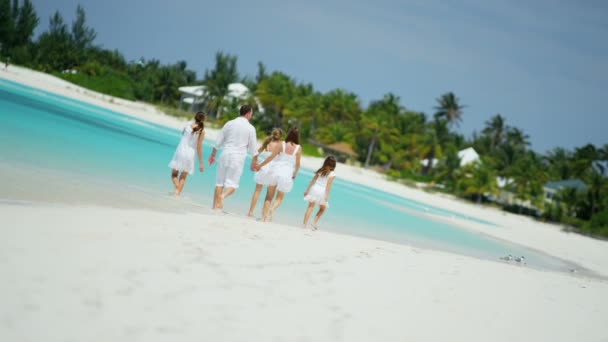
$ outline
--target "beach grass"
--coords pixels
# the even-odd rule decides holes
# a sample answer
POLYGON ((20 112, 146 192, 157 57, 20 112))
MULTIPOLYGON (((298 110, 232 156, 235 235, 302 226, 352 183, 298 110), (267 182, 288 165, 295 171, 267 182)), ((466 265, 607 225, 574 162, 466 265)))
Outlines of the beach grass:
POLYGON ((55 76, 75 84, 94 91, 117 97, 130 100, 136 100, 131 81, 128 77, 117 72, 109 71, 96 76, 92 76, 85 73, 77 73, 73 74, 69 73, 61 73, 57 72, 52 74, 55 76))
POLYGON ((315 146, 311 144, 306 143, 302 143, 301 145, 302 151, 303 154, 308 156, 317 157, 323 157, 323 156, 319 151, 319 149, 315 146))

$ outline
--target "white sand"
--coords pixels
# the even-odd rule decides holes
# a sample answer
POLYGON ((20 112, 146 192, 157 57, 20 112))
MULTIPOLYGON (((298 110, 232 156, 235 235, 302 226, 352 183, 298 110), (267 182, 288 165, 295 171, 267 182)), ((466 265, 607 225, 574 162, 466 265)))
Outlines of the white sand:
MULTIPOLYGON (((208 214, 199 215, 152 211, 54 205, 0 204, 0 341, 80 341, 223 340, 332 341, 372 340, 455 341, 608 341, 605 319, 608 315, 608 282, 531 269, 394 244, 321 232, 309 233, 296 228, 262 224, 239 217, 208 214)), ((533 220, 388 182, 376 173, 339 164, 338 176, 431 205, 459 212, 498 224, 495 228, 453 219, 454 224, 523 245, 579 264, 608 277, 608 242, 562 232, 557 226, 538 223, 533 220)), ((10 67, 8 73, 0 70, 0 77, 91 103, 166 126, 180 128, 183 122, 162 114, 149 105, 111 98, 27 69, 10 67)), ((304 158, 303 167, 316 168, 321 164, 317 158, 304 158)))

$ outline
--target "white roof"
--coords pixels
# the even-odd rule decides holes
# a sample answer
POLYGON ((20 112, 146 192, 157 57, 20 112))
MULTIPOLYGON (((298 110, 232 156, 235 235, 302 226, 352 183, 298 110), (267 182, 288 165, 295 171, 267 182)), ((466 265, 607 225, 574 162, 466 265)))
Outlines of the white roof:
POLYGON ((228 96, 236 98, 241 99, 248 97, 250 95, 250 91, 244 84, 240 83, 233 83, 228 85, 228 96))
POLYGON ((181 92, 189 95, 198 96, 198 97, 203 96, 206 91, 206 87, 201 85, 202 86, 186 86, 180 87, 177 89, 181 92))
POLYGON ((187 96, 189 97, 184 97, 181 101, 183 102, 181 103, 191 104, 195 103, 198 104, 203 102, 204 101, 200 98, 195 97, 191 96, 187 96))
POLYGON ((477 161, 479 161, 479 156, 477 152, 471 147, 469 147, 458 152, 458 156, 460 159, 460 165, 461 167, 477 161))
MULTIPOLYGON (((206 91, 206 87, 203 85, 198 85, 196 86, 187 86, 179 87, 178 90, 185 95, 189 95, 182 99, 182 102, 189 104, 195 103, 199 103, 201 99, 194 99, 197 97, 201 97, 205 95, 206 91)), ((244 100, 251 96, 251 92, 244 84, 240 83, 232 83, 228 85, 228 94, 225 96, 228 98, 234 98, 238 100, 244 100)), ((260 112, 264 112, 264 109, 258 99, 254 98, 258 107, 260 112)))

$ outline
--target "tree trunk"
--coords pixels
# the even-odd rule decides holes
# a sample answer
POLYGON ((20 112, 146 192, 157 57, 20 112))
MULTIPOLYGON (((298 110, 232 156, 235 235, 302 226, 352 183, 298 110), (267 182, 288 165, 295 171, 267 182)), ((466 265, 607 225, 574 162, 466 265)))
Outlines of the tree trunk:
POLYGON ((434 156, 434 151, 430 152, 432 153, 429 153, 426 159, 427 161, 427 163, 422 170, 422 172, 424 175, 428 174, 428 173, 432 167, 433 160, 435 159, 434 156))
POLYGON ((395 158, 391 158, 388 162, 384 167, 384 171, 387 172, 391 167, 393 163, 394 159, 395 158))
POLYGON ((376 133, 374 133, 372 140, 368 149, 368 152, 365 163, 364 168, 368 168, 374 148, 375 148, 376 139, 377 139, 376 133))

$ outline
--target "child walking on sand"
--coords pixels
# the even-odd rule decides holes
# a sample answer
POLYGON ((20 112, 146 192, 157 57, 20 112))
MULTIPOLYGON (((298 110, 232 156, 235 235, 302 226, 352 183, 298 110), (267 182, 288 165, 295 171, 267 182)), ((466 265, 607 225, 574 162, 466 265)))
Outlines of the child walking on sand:
MULTIPOLYGON (((272 175, 272 167, 273 161, 272 161, 262 169, 257 171, 254 176, 254 180, 257 185, 253 194, 248 214, 249 218, 254 216, 254 210, 260 194, 264 186, 268 186, 273 184, 272 175)), ((274 128, 271 133, 263 142, 263 143, 258 150, 258 154, 253 157, 256 161, 260 153, 267 152, 272 152, 276 150, 280 147, 283 131, 279 128, 274 128)))
MULTIPOLYGON (((286 193, 290 192, 300 167, 301 151, 299 143, 299 128, 293 128, 288 131, 286 139, 279 147, 279 152, 275 159, 272 161, 270 182, 267 189, 267 195, 262 212, 262 221, 272 221, 273 214, 280 205, 286 193), (276 198, 272 200, 276 189, 276 198)), ((263 164, 258 165, 259 173, 270 167, 263 164)))
POLYGON ((171 161, 168 166, 172 169, 171 177, 174 187, 174 195, 179 196, 183 189, 188 174, 194 173, 195 159, 195 154, 198 154, 199 168, 200 173, 204 171, 204 166, 202 156, 202 145, 205 133, 204 130, 204 122, 207 116, 202 112, 197 112, 193 120, 187 122, 182 132, 182 136, 171 161))
POLYGON ((317 230, 318 226, 318 221, 328 206, 329 208, 328 201, 332 183, 335 177, 336 157, 330 156, 325 159, 322 167, 316 171, 315 175, 309 184, 304 194, 304 200, 308 202, 308 206, 305 213, 304 220, 304 228, 306 228, 310 216, 313 210, 315 205, 319 205, 319 209, 313 221, 312 226, 313 230, 317 230))

